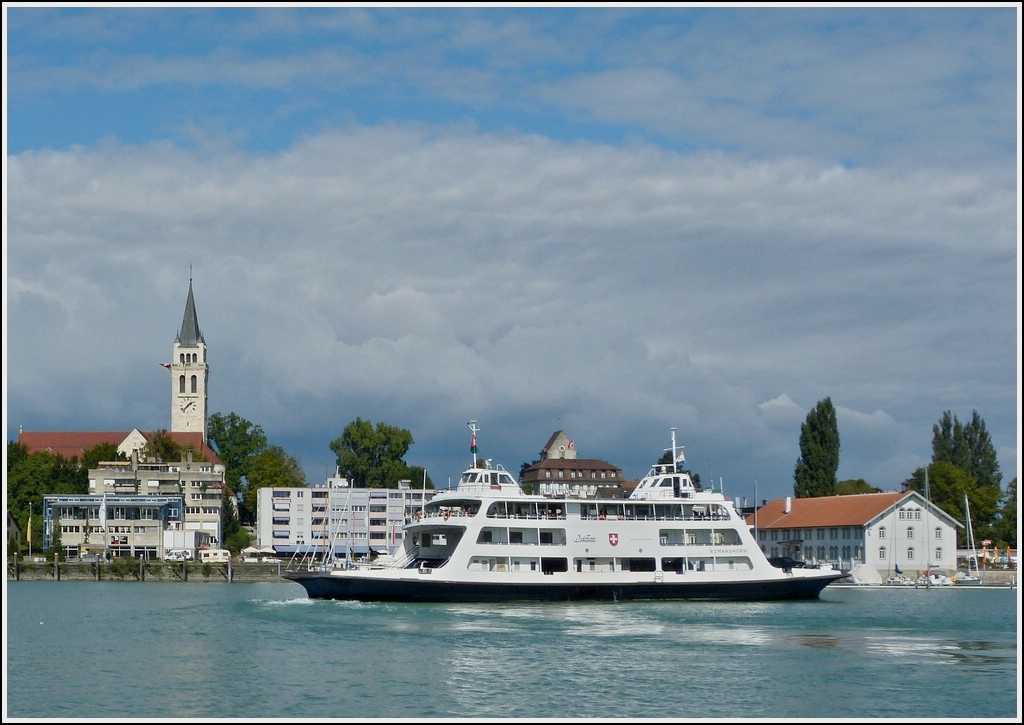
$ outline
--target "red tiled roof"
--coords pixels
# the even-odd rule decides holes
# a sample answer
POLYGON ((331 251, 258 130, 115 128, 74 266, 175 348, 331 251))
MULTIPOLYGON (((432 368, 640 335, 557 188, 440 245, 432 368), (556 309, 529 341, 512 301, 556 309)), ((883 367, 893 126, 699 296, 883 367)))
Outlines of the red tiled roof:
MULTIPOLYGON (((87 450, 101 444, 108 443, 118 447, 133 431, 118 431, 96 432, 89 431, 65 432, 24 431, 19 433, 18 442, 25 445, 30 453, 46 451, 59 455, 67 459, 74 457, 81 460, 87 450)), ((181 446, 190 446, 201 453, 209 461, 215 464, 223 463, 211 447, 203 443, 201 432, 167 432, 167 437, 181 446)), ((148 440, 150 434, 142 433, 148 440)))
MULTIPOLYGON (((757 525, 759 529, 831 527, 838 526, 863 526, 905 497, 914 494, 909 491, 805 498, 792 498, 789 514, 785 512, 786 499, 770 501, 757 510, 757 525)), ((747 524, 754 525, 754 514, 746 516, 747 524)))

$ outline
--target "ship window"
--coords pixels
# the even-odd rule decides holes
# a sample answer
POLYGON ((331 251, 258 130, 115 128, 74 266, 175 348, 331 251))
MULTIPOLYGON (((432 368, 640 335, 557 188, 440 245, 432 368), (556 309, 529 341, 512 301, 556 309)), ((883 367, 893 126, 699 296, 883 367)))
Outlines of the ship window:
POLYGON ((630 558, 625 563, 629 572, 652 572, 656 570, 656 562, 654 558, 630 558))
POLYGON ((514 544, 523 542, 523 531, 509 531, 509 542, 514 544))
POLYGON ((543 573, 564 572, 568 571, 568 561, 564 558, 541 558, 541 568, 543 573))
POLYGON ((663 558, 661 566, 663 571, 668 572, 674 572, 680 574, 685 572, 684 564, 684 559, 680 558, 663 558))

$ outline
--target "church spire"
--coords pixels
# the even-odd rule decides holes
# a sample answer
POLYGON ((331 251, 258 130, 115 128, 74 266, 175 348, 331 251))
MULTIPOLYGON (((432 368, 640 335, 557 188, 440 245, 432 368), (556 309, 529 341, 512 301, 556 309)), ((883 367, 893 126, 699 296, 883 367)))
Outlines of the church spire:
POLYGON ((190 275, 188 295, 181 328, 176 338, 176 342, 183 346, 193 347, 200 343, 206 344, 200 330, 194 301, 191 275, 190 275))

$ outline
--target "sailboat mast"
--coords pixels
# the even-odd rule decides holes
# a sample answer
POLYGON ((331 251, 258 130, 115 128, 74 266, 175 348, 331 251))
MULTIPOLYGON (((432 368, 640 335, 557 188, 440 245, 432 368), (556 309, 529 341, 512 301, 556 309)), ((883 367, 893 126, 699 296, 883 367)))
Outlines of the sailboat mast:
POLYGON ((930 585, 931 564, 930 559, 930 494, 928 474, 928 467, 926 464, 924 482, 926 503, 925 512, 925 542, 926 570, 927 584, 930 585))

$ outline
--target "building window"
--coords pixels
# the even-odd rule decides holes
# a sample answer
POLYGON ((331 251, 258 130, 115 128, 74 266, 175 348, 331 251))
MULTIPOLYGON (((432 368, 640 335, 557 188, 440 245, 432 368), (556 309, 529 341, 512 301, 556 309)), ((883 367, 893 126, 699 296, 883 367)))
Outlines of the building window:
POLYGON ((878 528, 878 538, 881 539, 886 539, 886 527, 883 526, 878 528))
POLYGON ((943 552, 942 547, 936 547, 935 552, 935 560, 937 561, 941 561, 943 552))
POLYGON ((908 526, 906 532, 906 540, 910 540, 914 539, 914 528, 910 526, 908 526))
POLYGON ((916 509, 915 513, 914 511, 915 515, 914 517, 916 521, 921 519, 921 511, 916 509))
POLYGON ((192 377, 191 375, 191 392, 196 394, 197 390, 197 376, 193 375, 192 377))
POLYGON ((179 393, 185 393, 186 391, 185 380, 185 376, 181 375, 179 378, 179 393))
POLYGON ((936 527, 935 530, 934 537, 937 541, 942 539, 942 528, 940 527, 936 527))
POLYGON ((906 554, 908 561, 914 561, 916 553, 914 547, 908 547, 906 554))

